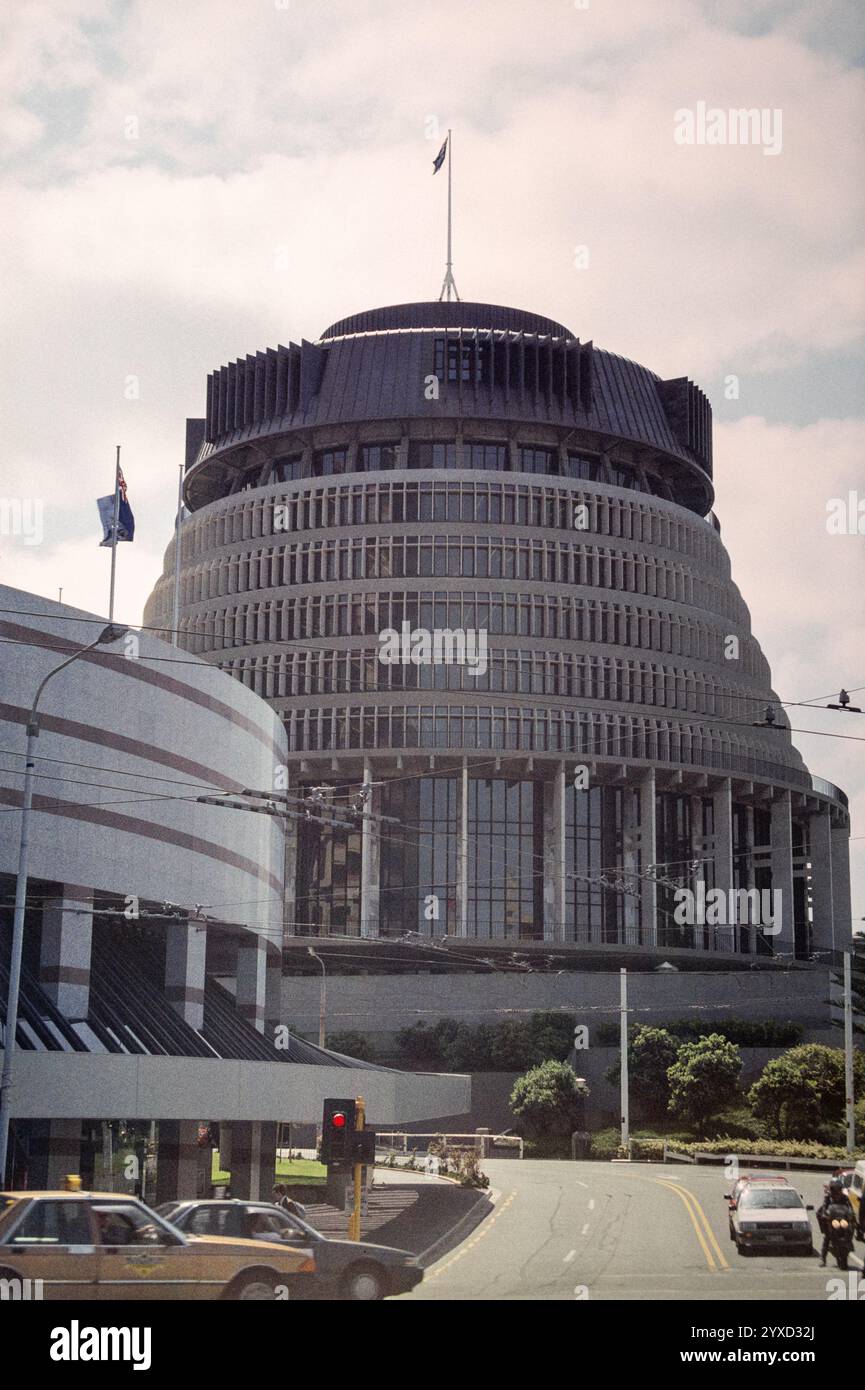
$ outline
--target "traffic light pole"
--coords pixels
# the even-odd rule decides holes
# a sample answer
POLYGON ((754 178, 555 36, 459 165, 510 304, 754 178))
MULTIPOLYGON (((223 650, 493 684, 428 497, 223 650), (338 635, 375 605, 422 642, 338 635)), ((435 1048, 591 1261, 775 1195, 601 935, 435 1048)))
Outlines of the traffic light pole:
MULTIPOLYGON (((354 1198, 352 1211, 348 1225, 348 1240, 359 1241, 361 1237, 361 1214, 363 1165, 356 1162, 353 1166, 354 1198)), ((365 1105, 363 1097, 357 1097, 356 1102, 355 1127, 356 1131, 362 1131, 365 1126, 365 1105)))

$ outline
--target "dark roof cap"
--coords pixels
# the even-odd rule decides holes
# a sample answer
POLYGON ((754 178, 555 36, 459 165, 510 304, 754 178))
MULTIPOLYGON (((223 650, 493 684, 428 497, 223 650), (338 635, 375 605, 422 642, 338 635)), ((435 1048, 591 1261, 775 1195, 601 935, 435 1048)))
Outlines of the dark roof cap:
POLYGON ((558 322, 537 314, 505 306, 459 301, 427 301, 396 305, 365 311, 345 318, 327 327, 321 336, 326 339, 349 334, 404 329, 444 328, 474 330, 510 330, 572 338, 570 331, 558 322))

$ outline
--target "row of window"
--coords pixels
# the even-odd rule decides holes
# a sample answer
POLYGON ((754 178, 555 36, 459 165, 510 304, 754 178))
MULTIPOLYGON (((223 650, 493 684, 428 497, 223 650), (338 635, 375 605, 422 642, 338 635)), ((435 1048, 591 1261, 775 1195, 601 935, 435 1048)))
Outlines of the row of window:
POLYGON ((684 563, 662 560, 651 555, 574 542, 496 539, 480 536, 454 536, 441 539, 363 536, 327 541, 304 542, 225 555, 216 560, 189 567, 181 578, 181 604, 188 605, 219 596, 339 581, 437 577, 526 580, 549 584, 611 589, 648 596, 703 609, 744 625, 748 612, 733 586, 691 571, 684 563))
POLYGON ((293 534, 352 526, 372 528, 393 524, 424 522, 488 524, 574 531, 576 524, 595 535, 622 538, 695 558, 702 566, 728 574, 730 568, 712 527, 695 519, 685 520, 645 505, 592 492, 493 481, 408 483, 395 481, 372 484, 348 484, 238 502, 219 510, 198 513, 183 531, 183 556, 187 561, 238 541, 288 532, 293 534))
POLYGON ((579 596, 504 594, 495 591, 419 592, 384 591, 368 593, 316 594, 239 604, 235 607, 200 612, 181 619, 182 644, 195 654, 247 646, 256 642, 283 643, 340 636, 376 636, 388 627, 400 630, 403 622, 429 629, 485 629, 492 635, 527 636, 637 649, 704 661, 720 666, 726 673, 744 675, 768 690, 770 683, 769 667, 753 639, 743 636, 736 660, 728 659, 728 635, 723 626, 714 626, 693 616, 579 596))
POLYGON ((257 657, 243 657, 217 663, 264 699, 275 700, 308 696, 375 693, 404 690, 435 690, 532 694, 648 705, 718 717, 751 720, 762 707, 748 691, 721 686, 717 678, 685 670, 560 652, 488 651, 485 669, 474 674, 465 664, 389 665, 379 661, 378 650, 338 651, 304 649, 257 657))
POLYGON ((348 472, 379 472, 406 467, 412 469, 475 469, 500 472, 511 471, 583 479, 671 499, 670 487, 658 478, 633 467, 604 462, 598 457, 536 444, 519 444, 512 449, 506 442, 410 440, 407 451, 401 443, 377 443, 298 452, 274 458, 268 482, 276 483, 331 476, 348 472))
POLYGON ((739 740, 722 731, 715 735, 703 729, 635 716, 611 716, 587 710, 443 706, 346 707, 290 710, 283 714, 291 752, 349 749, 482 749, 566 753, 587 757, 634 759, 718 769, 789 782, 811 789, 808 773, 770 761, 745 750, 739 740))

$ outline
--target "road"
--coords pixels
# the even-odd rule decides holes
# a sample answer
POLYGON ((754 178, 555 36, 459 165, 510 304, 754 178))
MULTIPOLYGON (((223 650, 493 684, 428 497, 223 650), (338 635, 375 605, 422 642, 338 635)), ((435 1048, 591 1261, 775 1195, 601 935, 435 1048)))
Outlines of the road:
MULTIPOLYGON (((722 1167, 500 1160, 484 1163, 498 1197, 494 1211, 462 1243, 429 1268, 423 1283, 404 1298, 411 1300, 731 1300, 828 1300, 827 1280, 849 1277, 838 1271, 830 1255, 827 1268, 821 1270, 818 1257, 772 1252, 740 1257, 729 1237, 725 1194, 728 1182, 722 1167)), ((819 1172, 788 1175, 809 1204, 820 1204, 824 1177, 819 1172)), ((851 1265, 861 1269, 864 1246, 858 1242, 851 1265)), ((821 1239, 812 1215, 815 1243, 821 1239)))

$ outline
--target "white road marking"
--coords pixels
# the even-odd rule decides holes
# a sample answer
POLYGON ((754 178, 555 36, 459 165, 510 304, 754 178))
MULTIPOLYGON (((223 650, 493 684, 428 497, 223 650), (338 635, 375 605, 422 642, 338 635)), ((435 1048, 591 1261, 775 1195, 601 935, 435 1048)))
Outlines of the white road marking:
POLYGON ((588 1232, 590 1223, 586 1222, 583 1227, 581 1233, 584 1236, 588 1232))
POLYGON ((576 1250, 572 1249, 564 1258, 563 1262, 567 1264, 573 1261, 576 1256, 576 1250))

